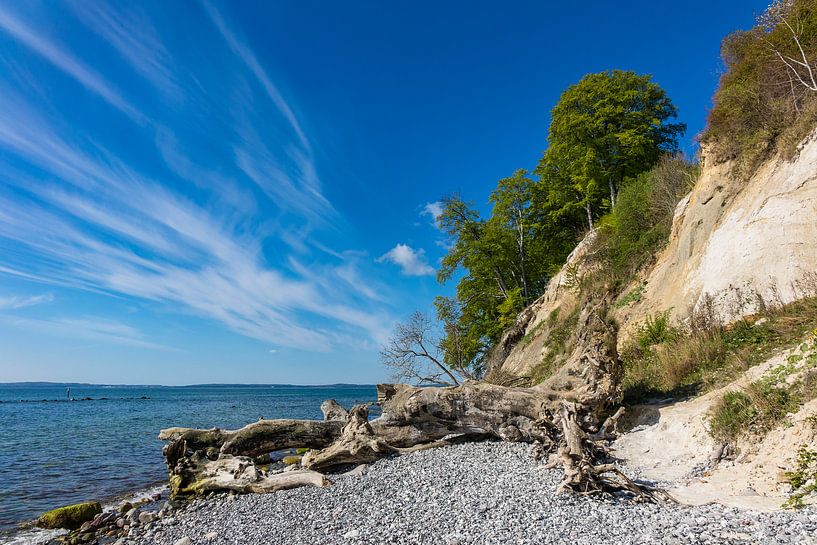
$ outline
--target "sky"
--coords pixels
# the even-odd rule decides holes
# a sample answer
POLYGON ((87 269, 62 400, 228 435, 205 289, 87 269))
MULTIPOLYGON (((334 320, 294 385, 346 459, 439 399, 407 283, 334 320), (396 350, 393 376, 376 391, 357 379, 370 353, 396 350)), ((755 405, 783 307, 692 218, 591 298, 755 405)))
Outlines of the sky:
POLYGON ((692 155, 721 70, 719 41, 732 30, 750 27, 769 0, 528 2, 360 2, 178 1, 117 2, 12 0, 0 3, 0 381, 71 381, 119 384, 278 383, 373 383, 389 379, 377 355, 395 324, 415 310, 429 311, 435 295, 452 293, 453 285, 438 286, 434 275, 447 243, 434 221, 442 197, 457 191, 488 213, 487 198, 497 181, 520 168, 532 169, 546 146, 548 114, 563 90, 587 73, 621 68, 649 74, 666 89, 689 128, 681 147, 692 155))

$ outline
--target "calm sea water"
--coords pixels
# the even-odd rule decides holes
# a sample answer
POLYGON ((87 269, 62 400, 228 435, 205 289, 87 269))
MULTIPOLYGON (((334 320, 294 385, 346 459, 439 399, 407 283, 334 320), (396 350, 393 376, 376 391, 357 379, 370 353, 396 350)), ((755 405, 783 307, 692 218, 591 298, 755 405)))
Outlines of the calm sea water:
POLYGON ((376 400, 376 387, 342 385, 313 387, 274 385, 241 386, 225 385, 178 387, 146 386, 110 386, 67 384, 0 384, 0 539, 20 523, 34 518, 44 511, 67 504, 90 500, 110 500, 120 495, 163 482, 167 477, 161 454, 163 443, 156 438, 160 429, 173 426, 237 428, 260 418, 321 418, 320 402, 331 397, 347 407, 376 400), (67 387, 76 401, 66 400, 67 387))

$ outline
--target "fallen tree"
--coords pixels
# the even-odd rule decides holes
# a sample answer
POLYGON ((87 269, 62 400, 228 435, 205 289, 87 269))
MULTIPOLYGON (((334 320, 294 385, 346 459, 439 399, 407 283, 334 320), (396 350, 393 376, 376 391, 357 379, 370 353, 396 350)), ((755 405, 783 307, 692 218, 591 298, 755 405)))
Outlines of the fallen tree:
POLYGON ((513 388, 472 381, 453 387, 418 387, 402 384, 378 384, 378 401, 383 415, 370 422, 367 405, 358 405, 347 413, 335 401, 323 403, 324 421, 296 420, 261 420, 234 431, 175 428, 161 431, 160 438, 169 441, 163 451, 170 475, 171 491, 176 495, 221 489, 245 492, 264 492, 292 486, 327 484, 321 474, 390 456, 462 441, 494 439, 535 444, 539 456, 549 455, 549 466, 561 466, 566 474, 558 490, 585 494, 629 492, 638 500, 653 501, 667 497, 629 479, 609 463, 608 441, 614 436, 621 410, 610 416, 620 398, 621 363, 615 351, 615 330, 604 319, 606 303, 586 303, 580 315, 575 348, 563 366, 542 384, 531 388, 513 388), (267 473, 257 468, 252 458, 276 450, 299 447, 312 449, 300 461, 304 472, 267 473))

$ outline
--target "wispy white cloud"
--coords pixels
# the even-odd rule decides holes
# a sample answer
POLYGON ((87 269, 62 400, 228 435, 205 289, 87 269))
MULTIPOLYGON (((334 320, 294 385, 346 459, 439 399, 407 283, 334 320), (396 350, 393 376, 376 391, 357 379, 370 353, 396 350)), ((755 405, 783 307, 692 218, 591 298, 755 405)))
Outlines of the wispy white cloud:
POLYGON ((6 9, 10 4, 0 3, 0 28, 21 43, 47 60, 57 68, 103 99, 109 104, 124 113, 135 121, 140 123, 144 122, 144 117, 140 111, 132 105, 103 78, 97 73, 79 60, 68 53, 64 47, 49 40, 39 32, 32 29, 23 21, 6 9))
POLYGON ((424 205, 421 211, 421 215, 426 215, 431 217, 433 222, 435 226, 438 226, 439 219, 442 214, 443 210, 443 203, 440 201, 435 201, 424 205))
POLYGON ((251 49, 239 39, 236 32, 230 28, 218 10, 209 2, 205 0, 202 4, 210 18, 228 45, 258 80, 268 96, 275 104, 283 114, 298 137, 301 144, 309 150, 309 142, 298 120, 289 104, 271 80, 251 49))
POLYGON ((399 243, 384 255, 377 259, 378 262, 388 262, 399 266, 403 274, 411 276, 418 276, 433 275, 435 272, 434 268, 429 265, 423 249, 415 249, 405 244, 399 243))
POLYGON ((74 340, 91 341, 147 349, 177 352, 176 348, 146 340, 142 332, 132 326, 116 321, 95 317, 76 317, 49 319, 39 319, 25 318, 0 314, 0 323, 13 327, 42 334, 68 338, 74 340))
POLYGON ((49 293, 39 295, 26 297, 22 296, 14 296, 0 297, 0 310, 14 310, 22 308, 29 307, 51 302, 55 299, 52 293, 49 293))
POLYGON ((175 73, 181 69, 173 64, 170 55, 150 21, 141 10, 138 3, 113 3, 72 0, 66 4, 82 22, 101 37, 111 46, 141 75, 151 82, 156 89, 168 96, 177 99, 183 94, 175 73))
MULTIPOLYGON (((93 157, 65 140, 41 118, 21 119, 19 115, 33 115, 23 109, 12 112, 0 108, 0 148, 8 149, 52 175, 75 182, 71 191, 25 177, 9 177, 6 183, 33 196, 23 207, 10 193, 0 200, 0 238, 18 244, 17 254, 7 254, 2 264, 6 270, 33 272, 40 281, 111 292, 183 307, 220 321, 241 334, 282 345, 312 350, 328 350, 341 336, 331 323, 314 327, 315 320, 302 321, 311 316, 348 325, 374 338, 382 338, 382 318, 355 308, 349 290, 338 290, 338 283, 326 282, 326 276, 312 276, 299 269, 284 270, 271 268, 262 255, 263 241, 250 225, 237 225, 154 182, 108 156, 103 148, 95 148, 93 157), (40 144, 59 153, 45 153, 40 144), (15 132, 14 126, 26 127, 15 132)), ((360 287, 350 272, 340 267, 337 277, 360 287)))
MULTIPOLYGON (((0 273, 33 281, 152 302, 157 306, 216 320, 234 332, 278 346, 312 350, 330 350, 340 345, 369 348, 387 334, 384 290, 361 272, 359 255, 332 249, 314 240, 314 230, 338 214, 323 194, 308 136, 291 106, 276 87, 251 49, 213 6, 205 4, 216 46, 226 50, 226 54, 213 55, 214 65, 191 67, 190 80, 177 78, 171 67, 176 50, 167 51, 161 36, 144 18, 129 19, 132 6, 74 3, 72 8, 88 27, 101 36, 139 73, 165 94, 184 93, 182 104, 169 99, 165 119, 159 106, 148 125, 133 128, 140 154, 138 163, 120 147, 80 124, 66 122, 57 115, 45 115, 31 98, 0 75, 0 267, 0 273), (224 106, 220 110, 201 109, 201 104, 224 106), (316 248, 321 258, 310 261, 316 248)), ((98 72, 80 62, 66 47, 51 40, 0 6, 0 28, 107 103, 138 118, 141 114, 98 72)), ((60 319, 28 326, 54 330, 82 330, 88 335, 135 343, 150 343, 137 331, 104 326, 98 319, 82 322, 60 319)))

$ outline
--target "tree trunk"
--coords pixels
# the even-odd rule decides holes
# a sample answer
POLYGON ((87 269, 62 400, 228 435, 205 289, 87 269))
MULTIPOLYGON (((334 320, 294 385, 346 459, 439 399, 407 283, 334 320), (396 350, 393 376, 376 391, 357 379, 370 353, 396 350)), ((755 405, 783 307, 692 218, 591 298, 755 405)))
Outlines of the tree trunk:
POLYGON ((617 196, 615 184, 612 178, 612 177, 608 179, 610 194, 611 208, 615 206, 616 202, 616 198, 617 196))
POLYGON ((521 211, 518 211, 517 223, 518 237, 518 246, 520 265, 521 280, 525 305, 526 306, 530 304, 529 290, 528 285, 526 267, 526 262, 524 243, 524 228, 521 211))
MULTIPOLYGON (((269 491, 290 480, 256 473, 248 467, 254 456, 283 448, 311 447, 301 462, 304 468, 319 472, 341 470, 347 466, 371 462, 383 457, 461 441, 491 438, 508 441, 536 443, 539 451, 555 453, 551 461, 564 467, 565 478, 558 490, 592 492, 628 491, 641 499, 653 500, 661 498, 620 475, 614 467, 601 463, 608 453, 603 441, 613 436, 620 411, 605 422, 605 418, 620 399, 621 364, 615 352, 615 330, 604 319, 606 302, 585 304, 580 314, 576 346, 564 366, 542 384, 529 388, 511 388, 471 381, 455 387, 416 387, 403 384, 378 385, 378 401, 383 415, 369 422, 367 405, 358 405, 350 411, 346 420, 309 421, 297 420, 260 421, 236 431, 173 429, 161 431, 160 438, 170 441, 163 451, 170 474, 171 488, 175 495, 195 493, 219 488, 244 491, 269 491)), ((315 484, 317 478, 311 473, 302 476, 304 484, 315 484)))

